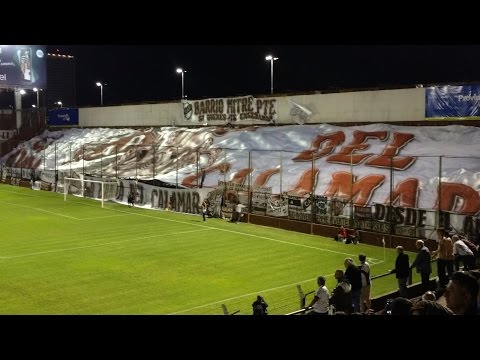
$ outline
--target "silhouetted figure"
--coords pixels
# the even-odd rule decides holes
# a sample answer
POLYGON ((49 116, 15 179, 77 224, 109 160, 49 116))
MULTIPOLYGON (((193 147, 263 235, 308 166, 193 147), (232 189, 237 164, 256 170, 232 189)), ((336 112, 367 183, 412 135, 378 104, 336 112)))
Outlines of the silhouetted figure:
POLYGON ((135 200, 135 196, 134 196, 133 192, 130 192, 128 196, 127 202, 128 200, 128 205, 129 207, 133 207, 134 205, 135 200))
POLYGON ((208 206, 208 202, 206 199, 202 202, 201 209, 202 213, 203 221, 206 221, 207 210, 208 206))
POLYGON ((255 300, 252 304, 253 315, 267 315, 268 313, 268 309, 267 311, 268 305, 265 301, 261 295, 258 295, 256 301, 255 300))

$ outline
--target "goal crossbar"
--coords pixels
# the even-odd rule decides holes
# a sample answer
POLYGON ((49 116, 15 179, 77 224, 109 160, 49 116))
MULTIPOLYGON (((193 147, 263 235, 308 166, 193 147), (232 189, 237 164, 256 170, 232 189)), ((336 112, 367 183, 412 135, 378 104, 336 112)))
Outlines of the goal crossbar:
POLYGON ((77 181, 81 182, 82 186, 81 187, 81 196, 84 197, 84 189, 85 191, 84 183, 86 182, 93 183, 97 183, 101 184, 101 201, 102 209, 104 206, 105 188, 105 184, 110 185, 115 182, 113 181, 106 181, 94 180, 77 178, 73 178, 65 177, 64 180, 64 201, 66 201, 69 187, 68 185, 70 181, 77 181))

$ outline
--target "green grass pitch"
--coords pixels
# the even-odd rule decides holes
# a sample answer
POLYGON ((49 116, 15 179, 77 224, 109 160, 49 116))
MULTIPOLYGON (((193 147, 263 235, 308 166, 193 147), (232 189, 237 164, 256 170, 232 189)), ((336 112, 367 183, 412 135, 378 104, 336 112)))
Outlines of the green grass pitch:
MULTIPOLYGON (((66 203, 61 194, 33 190, 0 184, 0 209, 2 216, 0 222, 0 314, 223 314, 221 305, 225 304, 229 312, 251 315, 251 304, 260 293, 269 304, 269 314, 284 314, 300 308, 296 285, 301 285, 304 292, 315 290, 317 275, 327 276, 327 286, 330 291, 336 286, 333 274, 336 268, 344 269, 343 262, 346 257, 352 257, 358 264, 358 254, 363 251, 371 265, 371 275, 383 273, 394 266, 396 255, 395 249, 386 249, 385 258, 383 248, 361 244, 357 245, 346 245, 327 238, 243 223, 233 224, 220 219, 209 219, 203 223, 201 216, 150 210, 107 202, 103 209, 99 201, 68 196, 66 203)), ((372 287, 372 296, 377 296, 397 288, 395 276, 374 280, 372 287)), ((409 254, 412 262, 415 254, 409 254)))

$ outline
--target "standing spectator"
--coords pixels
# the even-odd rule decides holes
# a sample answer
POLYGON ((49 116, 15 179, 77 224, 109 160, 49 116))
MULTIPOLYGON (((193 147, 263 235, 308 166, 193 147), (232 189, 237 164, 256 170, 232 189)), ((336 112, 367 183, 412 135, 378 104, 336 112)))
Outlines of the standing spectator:
POLYGON ((236 205, 234 207, 232 214, 231 222, 238 223, 240 220, 242 213, 242 208, 245 206, 241 204, 240 201, 237 201, 236 205))
POLYGON ((473 253, 464 242, 460 239, 458 235, 452 235, 453 247, 453 252, 455 259, 455 267, 458 272, 460 265, 460 260, 463 264, 463 270, 469 270, 474 268, 475 258, 473 253))
POLYGON ((355 266, 353 259, 349 258, 345 258, 344 265, 346 269, 345 274, 351 285, 351 293, 353 309, 353 312, 360 312, 360 297, 361 293, 362 285, 361 273, 359 268, 355 266))
POLYGON ((359 269, 361 273, 361 279, 362 283, 360 299, 360 312, 364 313, 367 310, 371 308, 371 302, 370 298, 371 288, 370 267, 366 259, 366 254, 359 254, 359 260, 360 262, 359 269))
POLYGON ((326 281, 324 276, 319 276, 317 279, 317 283, 319 287, 315 293, 314 297, 311 302, 306 308, 313 307, 313 311, 308 314, 315 315, 328 315, 329 303, 329 292, 325 284, 326 281))
POLYGON ((129 207, 133 207, 134 205, 135 200, 135 196, 134 196, 133 192, 130 192, 128 196, 127 202, 128 200, 128 205, 129 207))
POLYGON ((32 167, 30 174, 31 180, 31 185, 32 189, 34 189, 35 179, 35 171, 32 167))
POLYGON ((208 205, 208 202, 206 198, 202 203, 201 208, 203 219, 204 223, 206 221, 206 217, 208 205))
POLYGON ((422 289, 424 293, 429 291, 429 277, 432 271, 431 268, 431 256, 430 251, 424 244, 424 240, 417 240, 415 244, 416 247, 419 251, 415 259, 410 268, 416 268, 417 273, 420 273, 421 279, 422 289))
POLYGON ((337 286, 333 290, 331 298, 329 300, 329 304, 334 307, 335 311, 344 312, 348 314, 351 314, 352 305, 351 286, 348 280, 344 275, 343 270, 336 270, 335 275, 335 279, 337 279, 337 286))
POLYGON ((453 274, 454 259, 453 250, 453 246, 452 241, 447 232, 444 231, 444 229, 438 229, 438 237, 439 241, 437 250, 433 251, 432 255, 437 258, 437 272, 439 280, 439 288, 445 288, 451 275, 453 274))
POLYGON ((396 248, 397 252, 397 256, 395 264, 395 268, 389 273, 395 273, 398 283, 400 296, 404 298, 408 298, 407 289, 407 283, 409 275, 410 270, 409 262, 409 258, 408 254, 405 254, 402 246, 397 246, 396 248))
POLYGON ((246 206, 242 204, 241 204, 239 200, 236 206, 235 210, 237 214, 237 221, 238 223, 241 219, 243 215, 242 213, 242 209, 246 206))
POLYGON ((465 236, 460 236, 460 238, 471 251, 472 251, 474 258, 472 261, 472 266, 469 270, 475 269, 476 267, 476 261, 479 255, 479 247, 472 242, 465 236))

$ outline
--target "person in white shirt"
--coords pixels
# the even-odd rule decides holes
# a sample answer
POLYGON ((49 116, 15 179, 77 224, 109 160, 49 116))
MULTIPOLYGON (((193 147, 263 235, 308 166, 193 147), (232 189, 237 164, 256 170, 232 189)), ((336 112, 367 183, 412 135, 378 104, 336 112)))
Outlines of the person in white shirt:
POLYGON ((326 281, 324 276, 319 276, 317 279, 317 283, 319 287, 315 293, 315 295, 310 304, 305 308, 313 307, 313 311, 308 314, 315 315, 328 315, 329 305, 329 292, 325 284, 326 281))
POLYGON ((367 310, 371 308, 371 301, 370 297, 371 289, 370 266, 366 260, 366 255, 362 253, 358 256, 360 263, 359 268, 361 272, 362 281, 362 285, 360 299, 360 312, 363 313, 367 310))
POLYGON ((456 271, 459 271, 460 261, 463 263, 463 270, 469 270, 474 268, 475 260, 473 253, 467 246, 459 237, 458 235, 452 235, 452 241, 454 242, 453 249, 453 254, 455 257, 455 265, 456 271))
POLYGON ((233 222, 238 223, 240 220, 242 216, 242 208, 244 207, 246 207, 239 202, 235 205, 232 215, 231 222, 233 222))

